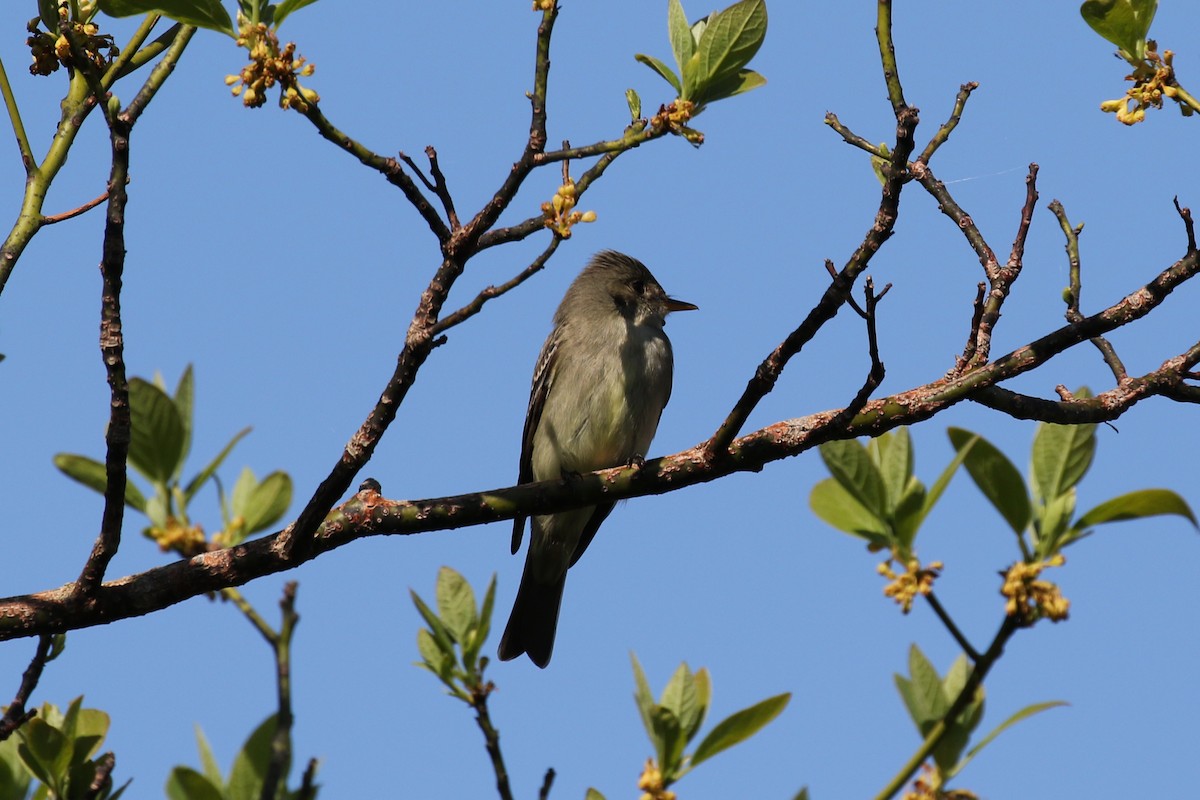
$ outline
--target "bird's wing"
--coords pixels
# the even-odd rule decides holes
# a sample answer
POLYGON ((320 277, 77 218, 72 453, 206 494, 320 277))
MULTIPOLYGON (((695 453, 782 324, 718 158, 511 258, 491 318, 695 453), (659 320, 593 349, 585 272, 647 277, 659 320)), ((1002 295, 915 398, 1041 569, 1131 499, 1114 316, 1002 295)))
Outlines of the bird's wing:
POLYGON ((584 553, 602 524, 615 507, 615 503, 602 503, 594 507, 593 512, 581 532, 579 541, 569 563, 568 568, 573 567, 584 553))
MULTIPOLYGON (((518 484, 524 484, 534 480, 532 463, 534 439, 553 381, 555 360, 559 345, 561 329, 556 327, 544 344, 535 367, 523 433, 519 469, 518 484)), ((511 548, 513 555, 520 549, 526 516, 518 516, 514 520, 511 548)))

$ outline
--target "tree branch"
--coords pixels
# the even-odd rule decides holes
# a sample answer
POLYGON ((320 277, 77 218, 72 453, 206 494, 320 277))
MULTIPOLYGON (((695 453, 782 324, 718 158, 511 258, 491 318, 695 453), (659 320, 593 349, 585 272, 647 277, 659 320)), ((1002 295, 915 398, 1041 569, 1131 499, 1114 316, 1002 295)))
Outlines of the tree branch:
POLYGON ((0 719, 0 742, 6 740, 22 725, 36 714, 36 709, 26 710, 26 706, 33 691, 36 687, 52 650, 53 636, 44 634, 40 636, 34 656, 24 672, 18 691, 0 719))

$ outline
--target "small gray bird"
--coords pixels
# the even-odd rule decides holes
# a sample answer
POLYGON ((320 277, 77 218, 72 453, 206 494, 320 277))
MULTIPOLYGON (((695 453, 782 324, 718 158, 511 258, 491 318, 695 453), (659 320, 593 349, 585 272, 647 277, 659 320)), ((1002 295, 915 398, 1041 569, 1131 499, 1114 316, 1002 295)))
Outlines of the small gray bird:
MULTIPOLYGON (((554 316, 554 326, 541 351, 535 369, 523 435, 519 474, 519 483, 552 479, 632 463, 644 458, 671 392, 673 364, 672 348, 663 328, 668 312, 697 309, 695 305, 670 298, 642 262, 617 252, 605 250, 595 255, 567 291, 554 316)), ((616 503, 610 503, 532 518, 530 547, 514 606, 499 646, 499 658, 510 661, 525 652, 539 668, 550 662, 566 572, 581 556, 616 503)), ((511 552, 517 553, 523 534, 525 517, 515 518, 511 552)))

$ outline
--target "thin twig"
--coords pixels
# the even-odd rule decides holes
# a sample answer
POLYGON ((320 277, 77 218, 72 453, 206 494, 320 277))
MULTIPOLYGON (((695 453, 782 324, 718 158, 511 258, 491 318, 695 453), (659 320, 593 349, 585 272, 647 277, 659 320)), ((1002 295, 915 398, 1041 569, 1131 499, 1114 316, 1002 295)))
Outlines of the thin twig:
POLYGON ((973 303, 973 312, 966 344, 962 354, 956 361, 954 368, 948 373, 948 377, 954 377, 965 371, 974 360, 979 340, 979 330, 984 312, 984 303, 986 292, 986 286, 985 282, 978 282, 976 296, 973 303))
POLYGON ((23 123, 18 105, 3 64, 0 59, 0 89, 17 143, 26 174, 31 175, 36 171, 37 165, 23 123))
POLYGON ((430 164, 430 171, 435 183, 433 189, 441 201, 452 231, 461 227, 452 197, 449 191, 445 177, 440 168, 437 153, 434 147, 426 146, 425 152, 430 164))
POLYGON ((543 268, 562 240, 558 235, 552 234, 551 241, 532 263, 510 280, 498 286, 489 286, 482 291, 469 303, 456 311, 441 318, 434 326, 432 332, 437 335, 463 322, 478 313, 487 302, 506 293, 520 285, 543 268))
POLYGON ((509 781, 508 774, 499 742, 499 733, 491 722, 487 703, 490 692, 495 688, 490 681, 482 685, 471 688, 470 703, 476 714, 476 721, 485 739, 485 746, 491 761, 496 780, 497 790, 501 800, 514 800, 509 781))
POLYGON ((1181 207, 1177 195, 1173 200, 1174 205, 1180 217, 1184 223, 1188 242, 1188 248, 1187 253, 1196 252, 1197 246, 1193 218, 1189 207, 1181 207))
POLYGON ((973 91, 980 85, 976 82, 970 82, 961 85, 956 97, 952 112, 948 119, 938 130, 917 159, 918 162, 927 163, 939 147, 946 142, 960 120, 966 103, 973 91))
POLYGON ((280 630, 272 642, 276 666, 277 703, 276 726, 271 742, 271 755, 264 777, 260 796, 262 800, 274 800, 278 797, 281 784, 286 782, 287 773, 292 757, 292 745, 291 732, 294 720, 291 701, 290 658, 290 645, 299 616, 295 611, 296 581, 289 581, 284 587, 280 604, 282 620, 280 630))
MULTIPOLYGON (((1080 309, 1081 299, 1081 264, 1078 239, 1083 229, 1083 223, 1073 227, 1068 220, 1065 210, 1059 200, 1053 200, 1048 207, 1058 220, 1066 240, 1065 248, 1068 256, 1069 268, 1069 285, 1066 301, 1065 318, 1070 322, 1077 322, 1084 319, 1080 309)), ((1098 349, 1118 384, 1128 379, 1127 369, 1109 341, 1101 336, 1091 339, 1094 346, 1098 349)))
POLYGON ((556 776, 556 771, 552 768, 548 768, 544 776, 543 782, 539 790, 538 800, 548 800, 553 783, 556 776))
POLYGON ((981 656, 975 649, 943 607, 934 593, 931 591, 924 595, 931 608, 963 651, 973 663, 977 663, 981 656))
POLYGON ((53 224, 74 218, 99 205, 108 199, 110 193, 106 190, 97 197, 78 207, 69 211, 53 215, 47 215, 42 217, 42 225, 44 226, 53 224))
POLYGON ((42 634, 39 639, 35 654, 23 674, 18 691, 0 719, 0 741, 6 740, 22 725, 36 714, 36 709, 26 710, 26 706, 39 681, 52 648, 53 636, 48 634, 42 634))

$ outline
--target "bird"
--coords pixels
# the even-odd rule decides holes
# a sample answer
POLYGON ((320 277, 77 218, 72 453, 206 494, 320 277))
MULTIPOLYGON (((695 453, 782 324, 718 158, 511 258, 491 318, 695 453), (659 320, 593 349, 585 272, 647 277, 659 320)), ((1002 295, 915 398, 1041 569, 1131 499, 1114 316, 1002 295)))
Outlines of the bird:
MULTIPOLYGON (((519 483, 558 479, 586 472, 643 461, 672 391, 673 351, 663 326, 670 312, 698 309, 693 304, 669 297, 647 267, 635 258, 612 250, 596 253, 567 290, 553 318, 553 326, 536 362, 523 433, 519 467, 519 483)), ((589 507, 532 517, 530 542, 516 598, 498 649, 499 659, 507 661, 526 653, 534 664, 545 669, 551 658, 567 571, 577 562, 616 503, 606 502, 589 507)), ((520 548, 526 517, 514 519, 511 550, 514 555, 520 548)))

